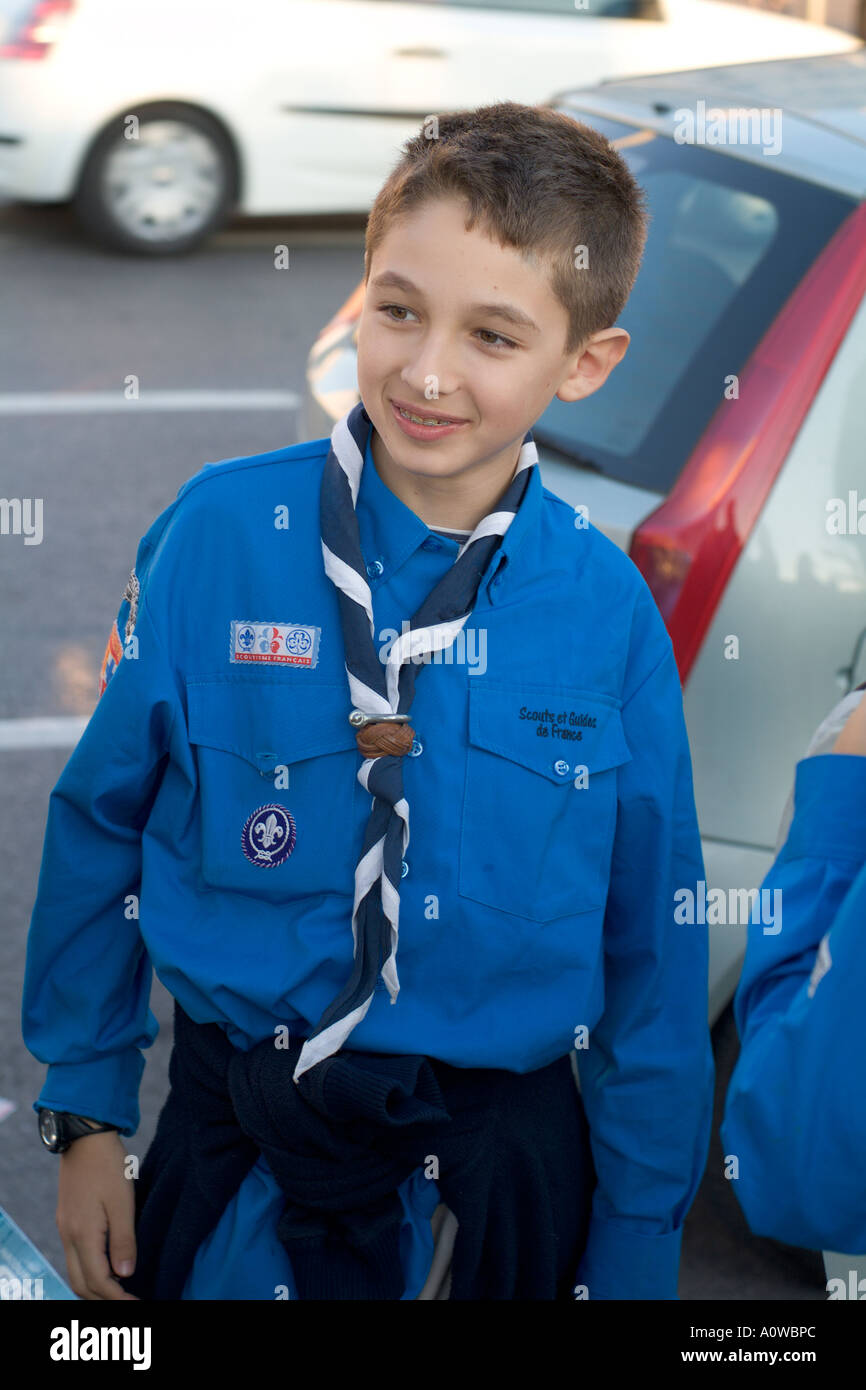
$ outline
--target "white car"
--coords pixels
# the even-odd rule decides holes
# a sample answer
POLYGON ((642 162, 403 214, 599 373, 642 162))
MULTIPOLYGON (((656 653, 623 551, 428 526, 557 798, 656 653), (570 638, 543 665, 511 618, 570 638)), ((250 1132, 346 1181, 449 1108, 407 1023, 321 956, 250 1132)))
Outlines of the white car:
POLYGON ((684 70, 707 64, 839 52, 863 47, 859 39, 840 31, 713 0, 304 0, 45 0, 0 0, 0 197, 37 202, 73 202, 87 230, 104 244, 135 253, 168 254, 190 250, 234 213, 257 215, 368 211, 401 146, 429 115, 508 99, 529 104, 547 102, 553 92, 623 75, 684 70))

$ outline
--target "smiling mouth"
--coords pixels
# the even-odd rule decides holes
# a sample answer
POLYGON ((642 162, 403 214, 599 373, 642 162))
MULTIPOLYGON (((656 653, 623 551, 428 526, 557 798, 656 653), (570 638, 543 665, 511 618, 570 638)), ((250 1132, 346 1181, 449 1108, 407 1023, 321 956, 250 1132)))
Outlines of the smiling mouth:
POLYGON ((421 415, 411 412, 392 401, 392 405, 402 417, 414 423, 431 426, 457 425, 468 422, 447 417, 435 417, 431 415, 421 415))

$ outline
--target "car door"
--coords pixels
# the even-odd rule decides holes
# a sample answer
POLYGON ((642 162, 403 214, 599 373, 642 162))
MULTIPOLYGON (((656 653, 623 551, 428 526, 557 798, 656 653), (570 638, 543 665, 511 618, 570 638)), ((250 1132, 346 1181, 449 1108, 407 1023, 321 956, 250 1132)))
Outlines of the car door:
POLYGON ((253 48, 247 65, 250 138, 247 160, 251 171, 243 210, 254 213, 293 211, 367 211, 400 148, 431 114, 511 100, 527 104, 549 103, 552 94, 623 75, 676 70, 747 57, 754 58, 857 44, 850 36, 794 23, 778 16, 760 16, 739 6, 705 4, 698 0, 294 0, 258 0, 253 48))
POLYGON ((276 0, 258 0, 258 56, 245 87, 242 120, 248 175, 244 211, 258 214, 285 211, 367 210, 403 142, 416 135, 426 116, 508 99, 529 104, 547 101, 552 91, 647 65, 638 59, 649 37, 666 29, 656 0, 593 0, 591 9, 577 9, 573 0, 302 0, 289 4, 276 0), (268 35, 266 52, 261 51, 261 32, 268 35))

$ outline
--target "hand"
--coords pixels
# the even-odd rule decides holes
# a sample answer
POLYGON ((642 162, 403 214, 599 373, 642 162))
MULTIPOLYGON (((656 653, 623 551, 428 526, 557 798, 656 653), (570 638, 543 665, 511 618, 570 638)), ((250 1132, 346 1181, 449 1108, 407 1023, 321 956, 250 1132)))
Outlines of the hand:
POLYGON ((830 751, 834 753, 856 754, 866 756, 866 690, 861 695, 859 702, 849 716, 830 751))
POLYGON ((125 1176, 124 1165, 128 1154, 117 1131, 105 1131, 77 1138, 59 1157, 60 1166, 56 1223, 64 1247, 70 1286, 84 1300, 139 1300, 120 1286, 116 1276, 130 1274, 136 1258, 135 1223, 135 1195, 133 1181, 125 1176), (132 1262, 129 1269, 120 1269, 124 1261, 132 1262), (107 1241, 110 1258, 106 1253, 107 1241))

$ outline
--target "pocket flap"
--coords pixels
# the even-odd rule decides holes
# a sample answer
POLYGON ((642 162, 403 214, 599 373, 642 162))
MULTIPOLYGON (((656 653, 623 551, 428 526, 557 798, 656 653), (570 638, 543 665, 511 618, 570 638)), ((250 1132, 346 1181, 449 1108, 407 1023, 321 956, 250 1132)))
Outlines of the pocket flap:
POLYGON ((632 757, 623 731, 620 708, 613 698, 597 692, 568 688, 533 687, 479 682, 474 677, 470 683, 469 714, 469 742, 516 762, 557 783, 566 785, 576 766, 586 766, 590 774, 628 762, 632 757))
POLYGON ((187 681, 189 739, 191 743, 230 752, 248 761, 264 772, 281 764, 357 747, 354 728, 347 722, 351 707, 348 686, 323 685, 288 688, 283 682, 217 680, 187 681))

